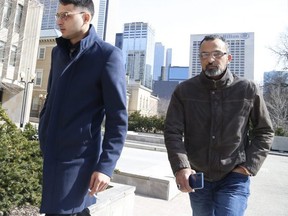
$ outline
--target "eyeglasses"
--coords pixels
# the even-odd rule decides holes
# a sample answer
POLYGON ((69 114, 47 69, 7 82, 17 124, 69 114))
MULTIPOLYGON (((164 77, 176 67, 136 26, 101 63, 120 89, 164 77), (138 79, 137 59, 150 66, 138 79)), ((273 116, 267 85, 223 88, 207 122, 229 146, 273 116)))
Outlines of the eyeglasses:
POLYGON ((56 20, 60 19, 66 21, 70 16, 80 14, 86 13, 84 12, 73 13, 71 12, 62 12, 60 13, 56 13, 55 18, 56 20))
POLYGON ((199 55, 200 58, 203 59, 208 59, 212 54, 212 56, 214 59, 218 59, 222 57, 227 54, 226 52, 218 51, 214 51, 210 52, 201 52, 199 55))

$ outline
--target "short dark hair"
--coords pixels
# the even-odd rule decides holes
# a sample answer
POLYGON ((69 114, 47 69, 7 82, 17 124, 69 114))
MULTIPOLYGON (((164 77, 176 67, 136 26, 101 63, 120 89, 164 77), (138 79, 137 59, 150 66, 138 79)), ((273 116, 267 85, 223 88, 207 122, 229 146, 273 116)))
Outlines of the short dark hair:
POLYGON ((216 39, 220 39, 222 41, 226 44, 227 52, 229 52, 229 45, 224 37, 220 35, 216 34, 212 34, 210 35, 206 35, 202 41, 200 43, 199 48, 200 48, 203 42, 206 41, 212 41, 216 39))
POLYGON ((90 12, 92 17, 94 16, 94 5, 93 0, 59 0, 59 3, 65 5, 69 4, 73 4, 75 7, 79 7, 85 9, 86 9, 90 12))

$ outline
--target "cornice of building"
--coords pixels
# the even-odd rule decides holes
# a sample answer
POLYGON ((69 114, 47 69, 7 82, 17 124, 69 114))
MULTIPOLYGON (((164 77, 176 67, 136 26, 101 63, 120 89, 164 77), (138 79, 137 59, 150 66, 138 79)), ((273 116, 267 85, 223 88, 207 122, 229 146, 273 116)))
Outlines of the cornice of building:
POLYGON ((40 42, 54 42, 57 40, 54 38, 42 38, 41 37, 40 42))

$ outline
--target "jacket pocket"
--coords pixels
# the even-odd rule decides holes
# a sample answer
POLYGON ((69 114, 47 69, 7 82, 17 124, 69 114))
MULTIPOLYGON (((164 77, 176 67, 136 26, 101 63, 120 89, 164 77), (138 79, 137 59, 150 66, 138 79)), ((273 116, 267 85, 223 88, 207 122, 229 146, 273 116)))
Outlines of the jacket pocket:
POLYGON ((222 171, 223 172, 227 173, 234 169, 236 165, 240 164, 246 161, 246 155, 244 151, 244 150, 240 149, 242 150, 235 151, 233 154, 226 157, 227 156, 220 156, 220 157, 217 164, 218 164, 218 169, 222 171))

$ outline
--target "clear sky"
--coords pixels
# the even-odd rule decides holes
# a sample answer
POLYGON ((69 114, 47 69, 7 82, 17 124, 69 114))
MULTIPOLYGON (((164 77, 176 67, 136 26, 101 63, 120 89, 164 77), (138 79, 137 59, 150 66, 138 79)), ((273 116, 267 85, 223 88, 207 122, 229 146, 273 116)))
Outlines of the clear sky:
POLYGON ((190 36, 192 34, 227 33, 246 32, 255 32, 255 79, 261 81, 263 72, 275 69, 280 69, 274 56, 267 47, 275 47, 281 33, 288 32, 288 0, 176 0, 109 0, 109 13, 106 40, 114 45, 116 33, 123 32, 124 23, 135 22, 148 22, 155 31, 155 42, 161 42, 167 48, 172 48, 172 66, 189 66, 189 58, 190 36))

